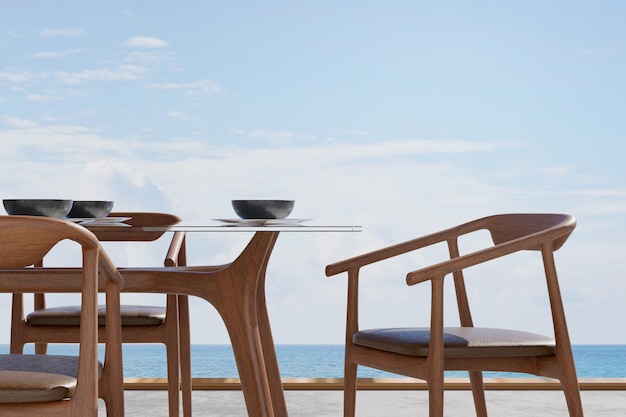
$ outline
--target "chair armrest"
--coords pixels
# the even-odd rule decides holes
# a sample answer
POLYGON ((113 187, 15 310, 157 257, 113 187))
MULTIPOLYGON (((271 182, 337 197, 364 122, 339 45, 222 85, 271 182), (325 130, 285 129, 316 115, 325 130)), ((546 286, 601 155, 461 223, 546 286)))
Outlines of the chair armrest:
POLYGON ((105 282, 111 282, 117 285, 120 290, 124 287, 124 280, 122 276, 108 255, 104 250, 100 250, 100 256, 98 265, 99 267, 99 273, 105 277, 105 282))
POLYGON ((417 250, 429 246, 439 243, 445 242, 451 239, 455 239, 461 235, 473 232, 481 228, 478 223, 472 222, 464 225, 458 226, 440 231, 424 236, 380 249, 328 265, 325 271, 327 276, 335 275, 353 269, 355 269, 417 250))
POLYGON ((164 266, 179 266, 180 255, 184 254, 185 232, 176 231, 173 236, 164 262, 164 266))
POLYGON ((447 275, 491 260, 524 250, 543 248, 547 244, 551 250, 555 250, 553 243, 560 238, 571 233, 571 229, 567 228, 553 228, 508 241, 488 248, 477 251, 445 261, 423 268, 408 273, 406 277, 406 281, 408 285, 412 285, 437 278, 442 278, 447 275))

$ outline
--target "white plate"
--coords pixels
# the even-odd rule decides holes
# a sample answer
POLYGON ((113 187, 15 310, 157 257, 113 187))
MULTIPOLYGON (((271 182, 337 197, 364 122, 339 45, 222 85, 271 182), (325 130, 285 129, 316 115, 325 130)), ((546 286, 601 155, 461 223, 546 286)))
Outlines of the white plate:
POLYGON ((100 226, 119 227, 117 226, 126 227, 132 227, 129 225, 122 222, 132 219, 129 217, 105 217, 103 218, 66 218, 66 220, 77 223, 81 225, 96 226, 100 226))
POLYGON ((241 226, 268 226, 291 225, 296 225, 310 220, 312 219, 291 219, 287 218, 285 219, 215 219, 213 220, 232 225, 241 226))

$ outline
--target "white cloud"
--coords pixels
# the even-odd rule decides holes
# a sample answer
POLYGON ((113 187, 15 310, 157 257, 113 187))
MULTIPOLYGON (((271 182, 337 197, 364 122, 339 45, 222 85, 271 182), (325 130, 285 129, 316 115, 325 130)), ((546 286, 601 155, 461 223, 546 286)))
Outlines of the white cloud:
MULTIPOLYGON (((76 161, 89 160, 94 151, 101 155, 119 155, 123 157, 125 153, 117 151, 126 149, 123 141, 112 141, 98 135, 96 131, 85 127, 66 124, 43 125, 30 120, 21 119, 4 115, 3 120, 13 129, 5 130, 0 130, 0 141, 5 145, 3 149, 6 155, 20 155, 20 162, 40 164, 45 163, 37 159, 44 155, 46 161, 55 161, 60 165, 66 164, 70 166, 76 161), (38 151, 33 153, 34 148, 38 151)), ((15 169, 22 170, 17 166, 15 169)))
POLYGON ((213 94, 222 92, 222 90, 218 84, 210 80, 203 79, 198 81, 185 83, 155 83, 147 85, 150 88, 165 90, 185 90, 187 94, 191 95, 206 94, 213 94))
POLYGON ((60 124, 61 122, 65 123, 69 122, 70 119, 66 117, 56 117, 48 115, 41 116, 41 120, 50 123, 48 124, 53 124, 55 123, 60 124))
POLYGON ((368 134, 368 132, 367 131, 359 130, 347 130, 341 133, 353 136, 364 136, 368 134))
POLYGON ((270 142, 268 143, 276 145, 285 144, 290 144, 297 141, 308 140, 314 140, 318 138, 313 135, 299 133, 288 131, 267 131, 258 129, 247 132, 241 132, 245 138, 253 140, 260 140, 270 142))
POLYGON ((20 72, 0 72, 0 80, 3 80, 14 83, 25 83, 31 81, 52 81, 67 84, 80 84, 91 81, 128 81, 139 80, 145 78, 147 74, 147 68, 136 65, 127 64, 115 67, 83 70, 71 72, 69 71, 42 71, 37 73, 24 71, 20 72))
POLYGON ((80 28, 67 28, 59 29, 49 28, 41 31, 39 36, 46 37, 75 37, 84 35, 84 30, 80 28))
MULTIPOLYGON (((624 190, 589 189, 556 194, 515 182, 500 186, 490 180, 499 176, 496 170, 481 180, 470 170, 446 158, 460 152, 499 152, 496 158, 516 151, 511 146, 486 142, 417 140, 370 143, 320 143, 305 141, 299 147, 268 149, 214 147, 209 141, 181 139, 162 141, 104 137, 93 129, 68 125, 42 126, 32 121, 4 115, 1 120, 13 129, 0 131, 4 160, 0 167, 0 188, 5 196, 66 196, 89 199, 104 198, 115 200, 117 210, 150 210, 171 211, 196 224, 233 216, 230 200, 234 198, 295 198, 294 218, 313 218, 309 224, 362 224, 363 233, 323 234, 281 234, 268 268, 267 293, 277 343, 342 343, 343 329, 335 319, 344 315, 345 278, 324 278, 324 265, 384 245, 398 242, 486 214, 519 211, 561 211, 564 207, 575 211, 581 225, 559 255, 559 271, 567 305, 574 342, 611 342, 581 329, 610 303, 615 313, 626 314, 625 307, 611 299, 611 293, 598 300, 596 288, 610 285, 613 276, 626 273, 624 263, 607 262, 606 258, 626 250, 620 235, 609 241, 604 233, 602 248, 589 252, 588 248, 596 248, 597 233, 591 233, 592 229, 612 230, 624 215, 590 214, 582 208, 624 202, 624 190), (440 154, 437 164, 419 156, 431 153, 440 154), (329 323, 319 331, 308 323, 329 323), (293 280, 293 268, 297 268, 299 279, 293 280), (585 305, 579 312, 572 305, 585 305)), ((364 325, 407 316, 406 311, 414 311, 419 290, 405 287, 403 274, 428 260, 428 256, 391 265, 384 281, 370 275, 364 280, 366 309, 364 325)), ((188 254, 190 264, 215 264, 230 261, 248 238, 247 234, 189 235, 188 254)), ((481 307, 482 297, 490 297, 500 308, 505 303, 521 303, 506 286, 471 295, 476 305, 475 317, 481 321, 500 320, 481 307)), ((110 249, 121 263, 157 265, 162 260, 160 251, 126 252, 123 247, 110 249)), ((228 343, 217 318, 212 324, 191 330, 194 343, 228 343)), ((508 275, 513 282, 528 282, 526 263, 508 275)), ((192 325, 200 327, 193 317, 206 316, 206 304, 192 302, 192 325)), ((520 307, 524 310, 544 306, 532 298, 520 307)), ((515 315, 507 318, 521 325, 528 318, 515 315)), ((525 291, 531 292, 542 285, 535 279, 525 291)), ((493 276, 500 276, 501 270, 494 269, 493 276)), ((564 177, 564 183, 576 186, 564 177)))
POLYGON ((168 117, 174 118, 183 121, 189 121, 195 120, 199 119, 195 116, 182 112, 175 111, 171 111, 167 113, 168 117))
MULTIPOLYGON (((559 194, 584 198, 590 198, 588 199, 597 198, 626 198, 626 189, 607 189, 603 188, 595 189, 591 189, 579 188, 581 189, 570 190, 564 191, 559 194)), ((626 210, 626 205, 623 209, 626 210)))
POLYGON ((59 164, 71 164, 75 161, 84 161, 91 160, 93 155, 121 160, 142 160, 146 158, 158 160, 187 158, 195 155, 203 157, 211 154, 210 148, 207 143, 198 140, 170 139, 161 142, 147 141, 140 137, 120 138, 114 138, 103 136, 95 129, 79 125, 65 124, 59 124, 64 120, 58 120, 54 118, 40 119, 50 123, 46 125, 41 125, 31 120, 17 118, 4 114, 0 119, 12 129, 6 130, 0 130, 0 143, 3 143, 3 151, 6 155, 11 154, 17 154, 35 148, 39 151, 37 155, 45 154, 49 158, 59 164))
POLYGON ((84 51, 81 49, 70 49, 68 50, 52 51, 35 53, 28 55, 29 58, 42 59, 59 58, 80 53, 84 51))
POLYGON ((59 82, 70 84, 80 84, 91 81, 130 81, 142 79, 146 76, 147 70, 143 67, 135 65, 121 65, 116 68, 105 68, 93 70, 85 70, 77 72, 73 72, 57 71, 48 75, 51 76, 59 82))
POLYGON ((125 45, 129 47, 138 48, 147 48, 151 49, 156 48, 164 48, 168 46, 168 43, 160 39, 155 37, 145 36, 136 36, 126 40, 125 45))
POLYGON ((55 95, 32 94, 26 94, 26 99, 30 101, 43 103, 46 102, 58 101, 62 100, 62 97, 55 95))
POLYGON ((128 62, 138 62, 143 64, 148 65, 166 62, 173 62, 172 52, 160 50, 156 51, 132 51, 125 55, 125 60, 128 62))
POLYGON ((543 172, 550 175, 558 175, 560 176, 569 174, 573 169, 573 167, 569 165, 560 165, 558 166, 553 166, 540 170, 543 172))
POLYGON ((80 90, 67 88, 62 90, 63 94, 70 97, 83 97, 88 96, 91 94, 89 92, 85 90, 80 90))
POLYGON ((16 128, 30 128, 39 127, 38 123, 30 120, 19 118, 13 117, 6 115, 2 115, 2 119, 4 123, 11 127, 16 128))
POLYGON ((7 81, 13 83, 20 83, 27 82, 40 77, 40 74, 26 71, 19 72, 0 72, 0 80, 7 81))
POLYGON ((587 47, 583 48, 580 48, 575 51, 576 53, 581 55, 596 56, 607 56, 614 55, 618 54, 618 50, 614 48, 610 47, 603 48, 593 47, 587 47))
MULTIPOLYGON (((467 170, 447 164, 433 164, 425 162, 418 157, 425 152, 447 153, 473 150, 477 152, 504 150, 494 145, 482 144, 475 147, 455 142, 434 144, 429 141, 410 141, 406 143, 378 144, 379 149, 390 149, 376 155, 370 145, 359 144, 324 146, 308 146, 298 149, 213 149, 210 154, 164 164, 160 168, 158 183, 181 203, 180 212, 192 223, 231 215, 228 202, 232 198, 295 198, 297 202, 293 217, 313 217, 313 224, 363 224, 364 232, 356 235, 302 237, 281 236, 268 278, 269 297, 278 330, 276 334, 281 342, 306 342, 317 337, 327 342, 339 332, 332 327, 333 335, 302 335, 287 318, 294 314, 305 318, 310 305, 302 300, 310 296, 324 305, 327 311, 311 319, 333 322, 331 312, 342 314, 344 300, 324 294, 330 285, 334 291, 346 290, 343 278, 323 279, 324 264, 377 247, 400 241, 480 216, 501 212, 559 210, 579 200, 576 196, 554 195, 552 202, 535 189, 509 185, 497 186, 476 178, 467 170), (310 276, 314 282, 292 282, 290 268, 298 264, 299 276, 310 276), (199 182, 207 189, 207 193, 197 193, 199 182), (399 159, 390 156, 397 155, 416 157, 399 159)), ((368 300, 378 310, 377 299, 395 299, 397 304, 374 320, 384 320, 415 305, 408 293, 413 290, 404 287, 403 274, 413 267, 403 260, 394 270, 397 277, 395 286, 373 280, 363 282, 380 296, 368 300)), ((598 283, 586 283, 585 275, 595 272, 574 269, 560 264, 564 288, 594 288, 598 283)), ((513 302, 505 287, 491 290, 488 296, 498 299, 496 291, 503 291, 500 305, 513 302)), ((524 269, 515 272, 514 281, 523 281, 529 272, 524 269)), ((564 259, 576 258, 576 249, 566 248, 564 259)), ((489 313, 478 307, 477 316, 490 321, 489 313)), ((189 253, 206 261, 207 253, 189 253)), ((585 297, 585 302, 595 304, 594 300, 585 297)), ((541 281, 534 280, 532 285, 541 285, 541 281)), ((210 261, 222 262, 217 256, 210 261)), ((475 301, 480 305, 481 293, 475 301)), ((583 234, 578 239, 586 240, 583 234)))

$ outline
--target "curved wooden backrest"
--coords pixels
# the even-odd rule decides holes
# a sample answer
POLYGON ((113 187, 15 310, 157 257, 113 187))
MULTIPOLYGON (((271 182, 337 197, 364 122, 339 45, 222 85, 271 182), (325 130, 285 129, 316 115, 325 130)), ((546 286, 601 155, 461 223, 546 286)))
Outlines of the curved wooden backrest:
POLYGON ((130 217, 130 219, 124 222, 134 227, 153 226, 170 226, 178 223, 182 220, 177 216, 167 213, 149 212, 111 212, 108 217, 130 217))
MULTIPOLYGON (((525 214, 505 214, 490 216, 476 221, 482 223, 484 228, 489 230, 495 245, 501 244, 516 239, 528 236, 536 233, 551 234, 554 236, 553 243, 553 250, 558 250, 566 241, 576 226, 576 221, 573 216, 565 214, 523 213, 525 214)), ((539 247, 535 247, 531 250, 539 250, 539 247)))
POLYGON ((94 235, 84 228, 75 224, 56 219, 31 216, 0 216, 0 268, 19 268, 36 264, 60 241, 66 239, 74 240, 86 248, 94 249, 99 247, 98 241, 94 235))
POLYGON ((151 212, 112 212, 107 217, 126 217, 131 219, 124 221, 124 223, 133 226, 129 228, 95 226, 91 228, 88 224, 84 225, 93 232, 101 242, 106 241, 114 241, 118 242, 123 241, 145 242, 157 240, 166 232, 162 231, 145 231, 142 227, 149 226, 171 226, 181 222, 180 218, 172 214, 151 212))

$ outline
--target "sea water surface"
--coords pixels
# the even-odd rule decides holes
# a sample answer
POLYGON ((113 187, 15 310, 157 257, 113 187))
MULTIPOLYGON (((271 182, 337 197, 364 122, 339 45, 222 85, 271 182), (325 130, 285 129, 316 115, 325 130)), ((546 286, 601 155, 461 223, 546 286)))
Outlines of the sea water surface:
MULTIPOLYGON (((290 378, 343 378, 343 363, 344 351, 342 345, 277 345, 276 350, 282 377, 290 378)), ((579 378, 626 378, 626 345, 574 345, 573 350, 579 378)), ((165 351, 164 345, 153 344, 125 344, 123 348, 124 356, 124 373, 126 377, 137 378, 167 378, 165 351)), ((225 378, 238 376, 233 353, 230 345, 192 345, 192 376, 198 378, 225 378)), ((359 377, 369 378, 382 377, 400 377, 400 376, 360 366, 359 377)), ((77 354, 76 345, 50 345, 49 354, 77 354)), ((524 374, 487 372, 485 377, 530 377, 524 374)), ((463 372, 446 372, 446 377, 464 377, 468 374, 463 372)), ((8 345, 0 345, 0 353, 9 353, 8 345)), ((33 353, 32 345, 27 345, 24 353, 33 353)), ((104 354, 101 348, 101 360, 104 354)))

